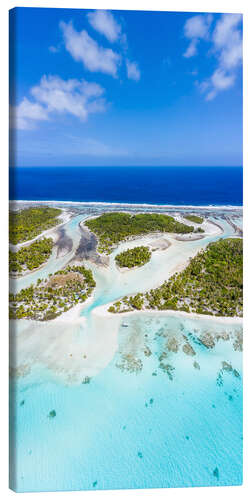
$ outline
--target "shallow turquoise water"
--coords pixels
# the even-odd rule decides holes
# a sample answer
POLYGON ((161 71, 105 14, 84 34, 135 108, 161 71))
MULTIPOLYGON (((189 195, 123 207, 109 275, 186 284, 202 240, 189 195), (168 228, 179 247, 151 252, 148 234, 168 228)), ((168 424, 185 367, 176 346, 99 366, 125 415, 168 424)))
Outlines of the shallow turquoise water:
MULTIPOLYGON (((12 462, 11 487, 17 491, 79 490, 100 489, 238 485, 242 483, 242 355, 233 349, 231 342, 219 341, 212 351, 194 342, 200 330, 206 328, 232 331, 236 326, 212 324, 205 320, 194 320, 165 317, 148 317, 139 315, 126 320, 127 328, 120 327, 119 338, 119 349, 110 364, 87 384, 67 386, 44 367, 36 366, 29 375, 11 382, 11 414, 12 418, 11 435, 12 462), (168 362, 174 367, 172 381, 159 367, 159 356, 162 350, 162 338, 157 334, 163 329, 177 334, 181 332, 187 335, 196 352, 195 358, 200 366, 200 371, 193 367, 194 358, 186 355, 181 351, 169 354, 168 362), (132 353, 141 359, 143 366, 138 374, 121 371, 119 366, 128 338, 135 333, 139 335, 147 335, 147 344, 153 353, 147 358, 142 350, 132 345, 132 353), (217 378, 223 361, 228 361, 241 375, 238 379, 230 373, 223 373, 223 385, 218 385, 217 378), (49 418, 49 414, 54 409, 56 413, 55 418, 49 418)), ((104 280, 101 289, 95 291, 94 300, 82 313, 91 325, 91 311, 96 307, 119 297, 125 290, 119 290, 119 283, 104 280)), ((67 233, 75 233, 83 214, 73 219, 67 226, 67 233)), ((225 229, 224 237, 233 235, 232 227, 224 220, 216 221, 225 229)), ((45 277, 51 271, 52 261, 41 271, 45 277)), ((198 249, 200 241, 187 243, 198 249)), ((63 259, 55 265, 61 266, 65 264, 63 259)), ((220 238, 211 236, 206 242, 220 238)), ((36 280, 39 276, 34 274, 32 279, 36 280)))
MULTIPOLYGON (((193 359, 182 352, 170 354, 168 361, 174 366, 173 381, 159 367, 158 355, 161 348, 161 338, 156 335, 162 327, 173 332, 184 328, 184 333, 196 335, 201 323, 197 321, 183 321, 176 318, 143 319, 139 318, 128 321, 129 327, 121 331, 121 347, 125 337, 136 327, 147 333, 152 354, 149 358, 142 355, 143 369, 137 374, 122 371, 116 366, 120 359, 119 352, 110 364, 88 384, 67 387, 54 378, 42 368, 38 368, 25 378, 19 379, 13 390, 15 425, 12 429, 12 436, 18 435, 18 445, 15 450, 16 481, 13 485, 17 491, 33 491, 130 488, 173 487, 221 485, 236 485, 242 483, 242 380, 224 372, 222 386, 218 386, 216 382, 222 361, 227 361, 241 373, 241 353, 235 352, 229 342, 219 342, 214 350, 209 351, 193 342, 200 370, 193 368, 193 359), (54 418, 47 417, 52 409, 57 412, 54 418), (217 478, 214 473, 217 467, 219 474, 217 478)), ((223 326, 218 329, 234 328, 223 326)))

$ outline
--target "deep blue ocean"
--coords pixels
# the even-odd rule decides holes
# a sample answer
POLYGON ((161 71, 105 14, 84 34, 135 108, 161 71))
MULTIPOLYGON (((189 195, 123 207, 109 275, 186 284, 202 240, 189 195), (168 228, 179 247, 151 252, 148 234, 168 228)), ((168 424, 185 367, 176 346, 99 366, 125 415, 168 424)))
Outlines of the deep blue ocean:
POLYGON ((11 200, 68 201, 126 203, 137 203, 183 205, 242 205, 243 201, 242 187, 243 181, 243 169, 239 167, 21 167, 10 169, 10 191, 9 195, 11 200))

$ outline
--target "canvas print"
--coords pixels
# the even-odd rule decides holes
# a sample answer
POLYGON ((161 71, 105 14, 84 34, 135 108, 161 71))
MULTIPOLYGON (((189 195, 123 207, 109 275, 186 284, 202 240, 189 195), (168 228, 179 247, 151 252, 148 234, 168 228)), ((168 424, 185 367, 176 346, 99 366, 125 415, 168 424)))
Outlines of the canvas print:
POLYGON ((10 333, 10 487, 18 492, 233 486, 242 484, 242 387, 243 301, 242 264, 243 227, 242 222, 242 40, 243 22, 241 14, 194 12, 160 12, 25 8, 10 10, 10 198, 9 231, 10 333))

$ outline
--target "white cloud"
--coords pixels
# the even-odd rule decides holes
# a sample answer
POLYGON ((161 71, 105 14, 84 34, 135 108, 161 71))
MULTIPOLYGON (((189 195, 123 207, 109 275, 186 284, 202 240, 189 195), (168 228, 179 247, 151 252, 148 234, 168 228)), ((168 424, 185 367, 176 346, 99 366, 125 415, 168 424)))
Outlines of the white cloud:
POLYGON ((106 111, 106 102, 103 97, 104 89, 98 84, 76 79, 64 80, 57 76, 47 76, 43 75, 39 85, 32 87, 30 92, 34 100, 33 102, 26 98, 17 106, 13 108, 12 113, 13 117, 12 124, 15 128, 24 129, 33 129, 37 122, 50 119, 50 113, 63 113, 70 114, 82 120, 86 120, 89 114, 106 111))
POLYGON ((222 67, 228 70, 236 67, 241 64, 242 58, 242 35, 238 25, 241 23, 242 16, 238 14, 224 14, 217 23, 213 35, 214 49, 217 53, 222 67))
POLYGON ((226 74, 226 72, 219 68, 214 71, 214 72, 210 78, 206 81, 201 84, 200 88, 202 92, 207 92, 206 97, 205 97, 207 101, 211 101, 212 100, 217 96, 218 92, 225 90, 233 86, 235 81, 235 75, 233 74, 226 74))
POLYGON ((97 10, 87 14, 88 20, 92 27, 97 31, 102 34, 111 42, 117 41, 121 33, 121 26, 117 22, 111 12, 104 10, 97 10))
POLYGON ((196 39, 200 38, 203 39, 207 38, 209 34, 209 30, 212 20, 212 15, 210 14, 206 14, 202 15, 197 15, 192 17, 187 20, 184 26, 184 34, 187 38, 191 39, 195 38, 196 39))
POLYGON ((241 21, 242 17, 240 14, 223 14, 217 23, 214 30, 213 36, 213 40, 216 46, 224 48, 223 47, 231 43, 231 38, 233 33, 241 21))
POLYGON ((32 102, 25 97, 24 97, 20 104, 11 108, 10 123, 12 128, 16 128, 24 130, 34 128, 35 123, 38 121, 48 120, 49 119, 47 110, 43 108, 40 104, 36 102, 32 102))
POLYGON ((199 41, 198 39, 193 39, 188 46, 184 54, 182 55, 186 58, 189 58, 195 56, 197 53, 197 45, 199 41))
POLYGON ((219 69, 217 69, 213 74, 211 78, 211 82, 214 87, 219 90, 223 90, 228 88, 232 86, 234 83, 234 75, 227 75, 223 70, 219 69))
POLYGON ((77 32, 74 28, 72 23, 66 23, 62 21, 60 24, 63 34, 66 48, 75 60, 82 62, 89 71, 96 72, 98 71, 109 74, 116 78, 117 74, 117 70, 120 63, 120 55, 115 52, 110 48, 106 49, 98 45, 96 41, 90 37, 86 31, 77 32))
POLYGON ((198 43, 201 38, 211 42, 210 57, 213 53, 218 62, 217 67, 209 78, 199 84, 200 91, 205 94, 205 99, 209 101, 213 100, 219 92, 226 90, 233 86, 235 82, 237 74, 237 68, 242 64, 242 34, 240 26, 242 16, 238 14, 222 14, 218 20, 211 35, 210 34, 210 28, 212 20, 211 16, 206 15, 202 16, 195 16, 187 20, 184 27, 185 36, 191 41, 184 55, 187 58, 196 55, 198 51, 197 49, 198 43))
POLYGON ((136 62, 132 62, 127 59, 126 61, 127 73, 128 78, 139 82, 141 74, 138 66, 136 62))
MULTIPOLYGON (((90 36, 86 30, 79 31, 75 30, 72 22, 66 23, 62 20, 60 24, 66 49, 71 55, 75 61, 81 62, 90 72, 102 72, 110 75, 116 78, 118 75, 118 69, 121 64, 122 60, 125 62, 127 71, 128 78, 139 82, 141 74, 137 63, 124 58, 124 60, 122 55, 110 48, 105 48, 100 45, 90 36)), ((111 42, 118 41, 122 49, 122 53, 126 53, 128 49, 127 35, 122 32, 122 28, 111 12, 103 10, 97 10, 87 14, 89 22, 94 29, 105 36, 111 42)))
POLYGON ((192 17, 187 20, 184 26, 184 33, 185 37, 191 40, 191 41, 184 54, 183 53, 184 57, 189 58, 195 56, 197 53, 197 46, 199 42, 199 39, 208 39, 209 35, 210 27, 212 20, 212 15, 210 14, 203 15, 197 15, 192 17))

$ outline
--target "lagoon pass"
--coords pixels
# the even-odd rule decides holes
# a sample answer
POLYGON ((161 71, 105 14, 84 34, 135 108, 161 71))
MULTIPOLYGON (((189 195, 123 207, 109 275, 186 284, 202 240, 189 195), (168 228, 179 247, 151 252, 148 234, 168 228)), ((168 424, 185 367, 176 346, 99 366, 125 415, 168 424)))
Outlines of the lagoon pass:
POLYGON ((193 257, 210 243, 227 238, 242 238, 242 207, 223 206, 189 207, 97 203, 29 202, 11 202, 11 209, 22 209, 39 204, 62 209, 60 225, 44 232, 53 239, 53 250, 45 265, 20 277, 10 278, 10 291, 15 293, 70 265, 82 264, 92 271, 96 286, 92 295, 83 304, 78 304, 50 321, 37 321, 33 319, 10 320, 11 368, 10 396, 11 412, 11 487, 18 492, 40 491, 241 485, 242 476, 242 318, 202 315, 180 311, 143 310, 112 315, 108 310, 113 303, 123 297, 156 288, 173 275, 182 271, 193 257), (169 233, 151 233, 121 242, 107 255, 99 254, 97 237, 85 225, 86 220, 107 212, 160 213, 173 216, 176 221, 188 224, 185 215, 194 214, 204 218, 201 226, 205 232, 180 235, 169 233), (118 269, 115 258, 117 254, 140 245, 145 245, 152 249, 151 259, 145 265, 134 269, 118 269))

